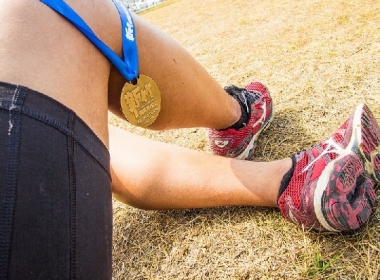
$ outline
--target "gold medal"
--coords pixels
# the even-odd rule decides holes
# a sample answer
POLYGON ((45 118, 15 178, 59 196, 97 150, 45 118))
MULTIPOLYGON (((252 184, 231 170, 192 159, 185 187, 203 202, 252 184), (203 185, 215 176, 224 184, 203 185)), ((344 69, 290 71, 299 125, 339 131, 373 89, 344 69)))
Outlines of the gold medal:
POLYGON ((131 124, 142 127, 146 127, 152 124, 156 119, 160 111, 161 107, 161 94, 159 89, 156 83, 150 77, 143 75, 139 75, 139 77, 137 80, 137 84, 127 83, 123 87, 120 100, 122 111, 124 115, 131 124))

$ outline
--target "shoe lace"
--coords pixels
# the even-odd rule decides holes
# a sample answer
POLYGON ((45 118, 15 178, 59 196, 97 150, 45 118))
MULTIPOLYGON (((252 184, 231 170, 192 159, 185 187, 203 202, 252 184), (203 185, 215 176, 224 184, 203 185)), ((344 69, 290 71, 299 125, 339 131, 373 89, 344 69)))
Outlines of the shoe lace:
POLYGON ((331 136, 329 139, 324 142, 327 144, 327 145, 323 151, 313 160, 303 169, 301 173, 303 173, 305 172, 311 167, 320 159, 324 156, 328 154, 333 153, 339 155, 341 155, 344 151, 344 149, 335 142, 331 136))

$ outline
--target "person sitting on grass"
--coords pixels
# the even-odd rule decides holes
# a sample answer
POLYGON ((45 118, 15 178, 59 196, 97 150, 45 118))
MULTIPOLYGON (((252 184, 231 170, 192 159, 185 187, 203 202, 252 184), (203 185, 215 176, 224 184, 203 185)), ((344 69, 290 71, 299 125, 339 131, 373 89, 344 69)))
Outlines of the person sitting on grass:
POLYGON ((268 89, 261 82, 253 82, 243 87, 233 86, 221 87, 189 53, 165 33, 126 9, 122 4, 109 0, 0 0, 0 145, 0 179, 0 279, 44 279, 61 278, 112 279, 112 196, 130 205, 145 209, 175 209, 241 205, 278 207, 285 219, 309 229, 335 232, 357 230, 369 220, 376 197, 374 188, 380 181, 380 128, 367 105, 361 104, 331 136, 308 149, 295 153, 292 157, 269 162, 252 162, 258 136, 269 124, 274 115, 273 102, 268 89), (108 125, 108 110, 136 125, 155 130, 195 127, 209 127, 209 142, 213 155, 151 140, 108 125))

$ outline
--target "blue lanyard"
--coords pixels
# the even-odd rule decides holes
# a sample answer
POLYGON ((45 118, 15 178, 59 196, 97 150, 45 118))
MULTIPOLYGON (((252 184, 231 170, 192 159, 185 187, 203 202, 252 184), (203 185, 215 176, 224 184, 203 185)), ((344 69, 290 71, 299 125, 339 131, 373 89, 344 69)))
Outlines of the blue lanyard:
POLYGON ((138 56, 136 40, 136 32, 132 17, 128 9, 118 2, 114 0, 113 1, 118 10, 120 16, 122 27, 122 37, 123 59, 120 58, 116 53, 100 40, 82 18, 67 4, 62 0, 39 0, 48 6, 64 17, 80 30, 110 61, 118 70, 124 78, 130 81, 138 77, 138 56))

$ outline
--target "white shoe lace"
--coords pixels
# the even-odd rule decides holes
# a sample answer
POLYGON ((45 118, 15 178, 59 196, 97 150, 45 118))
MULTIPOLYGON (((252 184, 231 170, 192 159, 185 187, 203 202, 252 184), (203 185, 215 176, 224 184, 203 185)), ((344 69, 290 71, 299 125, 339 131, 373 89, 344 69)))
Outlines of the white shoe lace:
POLYGON ((324 142, 328 144, 327 145, 325 149, 324 149, 320 155, 319 155, 313 160, 303 169, 301 173, 303 173, 307 171, 310 167, 314 165, 316 161, 317 161, 325 155, 330 153, 334 153, 340 155, 344 152, 344 149, 337 144, 333 139, 331 136, 329 139, 324 142))

